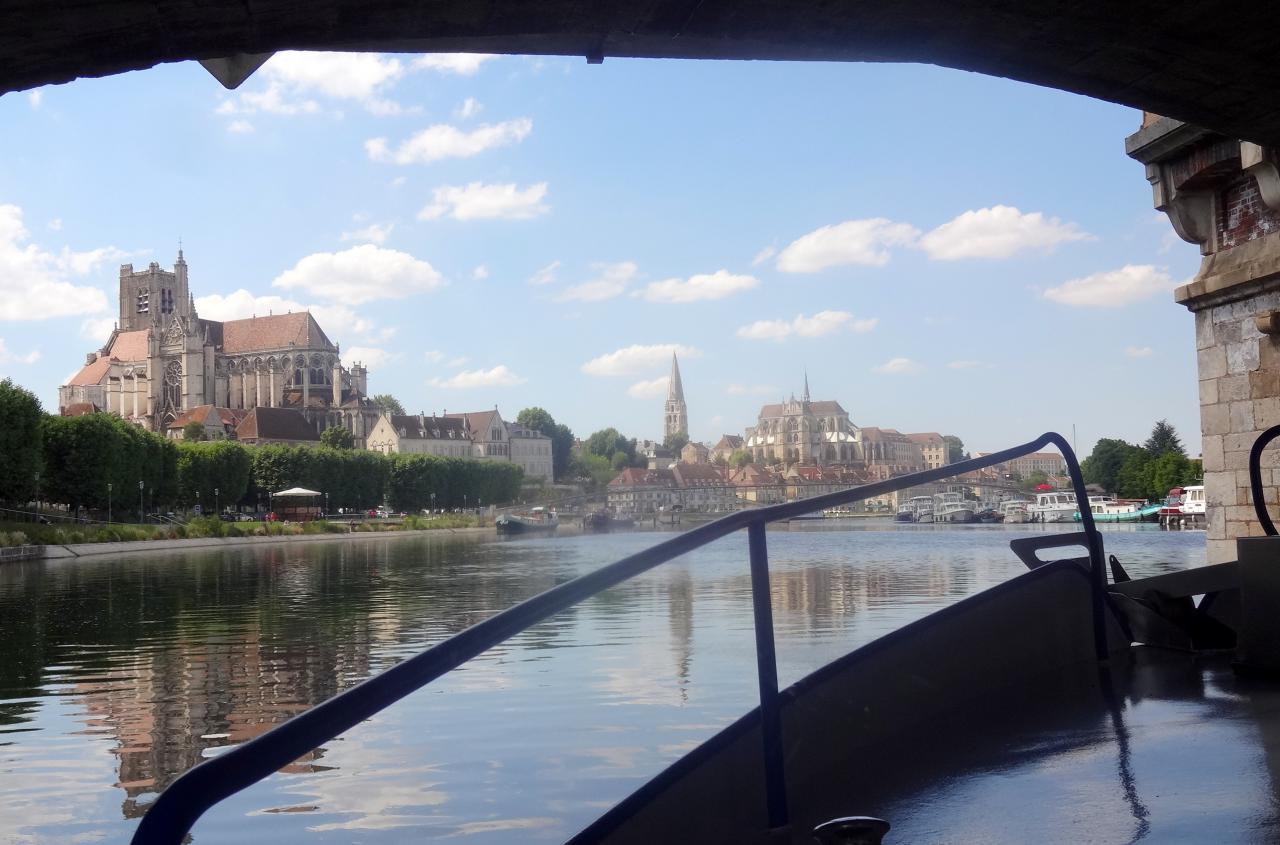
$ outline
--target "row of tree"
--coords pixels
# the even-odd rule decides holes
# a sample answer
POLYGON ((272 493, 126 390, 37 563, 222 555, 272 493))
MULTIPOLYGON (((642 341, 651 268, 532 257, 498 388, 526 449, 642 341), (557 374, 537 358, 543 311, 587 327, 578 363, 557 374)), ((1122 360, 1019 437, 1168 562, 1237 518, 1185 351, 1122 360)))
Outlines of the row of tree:
POLYGON ((524 473, 516 464, 420 455, 388 455, 346 448, 269 445, 251 447, 232 441, 170 440, 137 427, 112 414, 100 413, 74 417, 46 416, 33 394, 7 380, 0 382, 0 501, 21 505, 34 500, 62 503, 73 509, 113 510, 117 513, 231 505, 266 506, 272 492, 300 486, 326 493, 329 508, 363 509, 387 502, 397 509, 448 508, 514 501, 518 497, 524 473))
POLYGON ((1164 419, 1154 425, 1151 435, 1141 447, 1119 439, 1104 438, 1099 440, 1091 453, 1080 465, 1085 482, 1099 485, 1108 492, 1127 498, 1162 499, 1171 488, 1203 482, 1203 469, 1200 460, 1188 458, 1175 429, 1164 419))

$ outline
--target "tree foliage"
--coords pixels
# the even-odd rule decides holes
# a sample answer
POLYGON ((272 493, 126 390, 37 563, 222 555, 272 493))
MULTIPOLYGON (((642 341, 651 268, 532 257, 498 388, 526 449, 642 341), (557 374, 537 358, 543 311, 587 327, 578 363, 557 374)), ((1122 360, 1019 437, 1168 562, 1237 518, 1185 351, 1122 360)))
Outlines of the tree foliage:
POLYGON ((387 413, 402 416, 406 414, 404 407, 399 400, 392 395, 384 393, 375 395, 370 398, 370 401, 387 413))
POLYGON ((198 503, 211 510, 215 503, 219 506, 234 505, 244 497, 249 487, 252 462, 249 449, 238 443, 223 440, 214 442, 181 442, 176 445, 177 504, 188 508, 198 503))
POLYGON ((584 443, 584 448, 587 453, 601 457, 612 463, 615 455, 620 454, 625 455, 622 467, 638 465, 635 440, 627 438, 611 427, 594 432, 584 443))
POLYGON ((203 441, 207 440, 207 433, 203 423, 193 420, 183 426, 183 441, 203 441))
POLYGON ((393 509, 404 511, 416 511, 431 507, 441 508, 474 507, 483 504, 499 504, 512 501, 518 496, 523 479, 523 470, 517 465, 505 462, 483 461, 418 454, 397 454, 389 457, 389 477, 387 487, 387 501, 393 509))
POLYGON ((948 463, 957 463, 967 458, 967 454, 965 453, 963 441, 957 436, 953 435, 947 435, 942 438, 947 445, 948 463))
POLYGON ((664 448, 668 449, 677 454, 691 441, 687 434, 679 432, 674 432, 667 435, 664 439, 663 444, 664 448))
POLYGON ((27 503, 34 496, 37 476, 42 464, 43 413, 38 399, 30 392, 5 378, 0 384, 0 501, 11 503, 27 503))
POLYGON ((519 425, 539 432, 552 440, 553 478, 558 481, 566 477, 569 467, 575 439, 573 432, 566 425, 556 422, 550 413, 539 407, 524 408, 517 416, 516 421, 519 425))
POLYGON ((733 450, 729 457, 728 462, 731 467, 736 468, 740 468, 752 462, 751 454, 748 450, 740 448, 733 450))
POLYGON ((1126 461, 1134 452, 1144 452, 1141 448, 1119 439, 1104 438, 1097 441, 1092 452, 1081 464, 1081 469, 1085 483, 1098 484, 1109 493, 1116 493, 1119 489, 1119 478, 1126 461))
POLYGON ((1185 457, 1186 453, 1174 428, 1166 419, 1162 419, 1155 423, 1151 435, 1143 446, 1153 457, 1162 455, 1166 453, 1175 453, 1185 457))
POLYGON ((354 446, 354 438, 351 432, 345 428, 340 426, 336 426, 327 429, 322 432, 320 436, 321 444, 330 448, 337 449, 352 449, 354 446))
POLYGON ((105 509, 108 497, 108 484, 112 484, 111 497, 121 511, 132 508, 138 501, 136 497, 141 489, 144 509, 172 504, 177 496, 176 447, 174 443, 107 413, 96 413, 70 418, 47 416, 43 422, 43 454, 45 474, 41 484, 42 498, 66 504, 74 509, 81 507, 105 509))

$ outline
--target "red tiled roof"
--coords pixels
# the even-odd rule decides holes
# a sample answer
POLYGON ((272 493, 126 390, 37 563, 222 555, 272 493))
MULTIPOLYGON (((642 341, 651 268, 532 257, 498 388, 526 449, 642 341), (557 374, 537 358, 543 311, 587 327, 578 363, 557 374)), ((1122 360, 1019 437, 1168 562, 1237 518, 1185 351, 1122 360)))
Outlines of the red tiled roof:
POLYGON ((705 464, 678 464, 672 470, 678 485, 682 487, 695 486, 718 485, 725 483, 724 475, 719 467, 705 464))
POLYGON ((100 357, 85 366, 71 378, 67 385, 82 386, 98 385, 106 375, 111 365, 110 359, 106 357, 100 357))
POLYGON ((117 332, 107 352, 107 356, 120 361, 129 362, 141 361, 148 358, 148 347, 149 329, 123 332, 117 332))
POLYGON ((221 425, 235 427, 249 412, 243 409, 219 408, 211 404, 205 404, 185 411, 173 420, 166 428, 173 429, 180 429, 193 421, 208 425, 210 413, 217 413, 217 420, 221 425))
POLYGON ((222 351, 227 354, 241 354, 251 352, 295 348, 302 349, 335 348, 308 311, 287 314, 263 316, 222 322, 222 351))
POLYGON ((610 486, 672 486, 675 482, 672 471, 663 469, 651 470, 640 467, 630 467, 624 469, 610 482, 610 486))
POLYGON ((77 402, 69 405, 61 411, 61 415, 65 417, 75 417, 87 415, 97 412, 98 408, 91 402, 77 402))
POLYGON ((732 451, 741 448, 744 443, 743 437, 737 435, 725 434, 715 446, 714 450, 718 451, 727 449, 732 451))
POLYGON ((292 409, 280 408, 258 407, 249 411, 237 427, 236 435, 241 440, 319 441, 319 435, 301 413, 292 409))

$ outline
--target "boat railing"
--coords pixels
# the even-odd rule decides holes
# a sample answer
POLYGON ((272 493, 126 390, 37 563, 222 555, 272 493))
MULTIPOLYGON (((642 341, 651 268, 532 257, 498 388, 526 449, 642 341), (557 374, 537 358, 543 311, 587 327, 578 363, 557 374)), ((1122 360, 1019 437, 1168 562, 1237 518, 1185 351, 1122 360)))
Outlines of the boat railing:
MULTIPOLYGON (((1076 495, 1087 501, 1080 466, 1066 438, 1051 431, 1030 442, 1006 450, 925 471, 800 500, 740 511, 700 526, 523 601, 443 641, 296 716, 265 733, 191 769, 173 782, 154 802, 133 835, 133 845, 179 845, 202 814, 216 804, 259 781, 470 660, 556 614, 673 559, 746 528, 753 605, 767 817, 770 829, 786 826, 788 816, 766 532, 768 524, 1004 463, 1051 445, 1062 451, 1076 495)), ((1105 608, 1106 573, 1101 540, 1089 511, 1085 508, 1082 525, 1088 550, 1094 645, 1099 660, 1107 655, 1105 608)))

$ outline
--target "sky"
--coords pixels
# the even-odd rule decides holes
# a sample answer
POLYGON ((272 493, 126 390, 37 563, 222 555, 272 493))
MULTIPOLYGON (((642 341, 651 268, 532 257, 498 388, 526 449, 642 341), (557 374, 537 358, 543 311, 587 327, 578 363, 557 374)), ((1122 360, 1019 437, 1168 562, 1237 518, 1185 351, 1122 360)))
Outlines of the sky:
POLYGON ((692 437, 710 443, 753 424, 761 405, 801 393, 806 372, 814 399, 838 399, 856 425, 956 434, 972 452, 1000 449, 1057 429, 1087 453, 1100 436, 1142 442, 1157 419, 1168 418, 1195 456, 1199 442, 1193 319, 1171 293, 1195 274, 1200 257, 1154 209, 1142 166, 1123 155, 1123 139, 1141 125, 1134 109, 1007 80, 921 65, 693 61, 432 55, 282 53, 230 93, 193 61, 0 96, 0 374, 25 385, 56 411, 57 389, 109 335, 116 317, 119 264, 171 266, 181 241, 200 316, 222 320, 310 307, 349 363, 366 363, 371 393, 393 393, 411 413, 542 407, 582 436, 609 425, 632 437, 660 439, 671 352, 678 351, 692 437))

